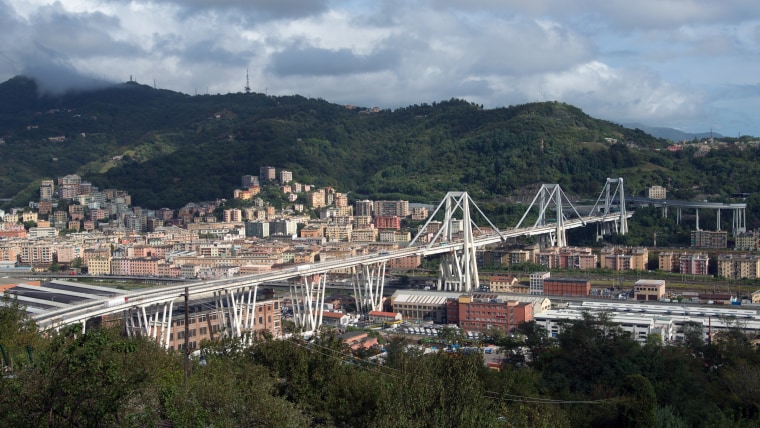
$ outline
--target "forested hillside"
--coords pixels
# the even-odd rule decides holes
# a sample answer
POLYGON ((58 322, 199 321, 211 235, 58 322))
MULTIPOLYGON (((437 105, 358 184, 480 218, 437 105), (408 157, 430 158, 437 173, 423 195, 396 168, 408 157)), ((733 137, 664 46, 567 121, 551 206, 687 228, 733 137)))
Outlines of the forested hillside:
POLYGON ((664 149, 668 143, 644 133, 590 117, 571 105, 555 102, 537 103, 487 110, 469 102, 454 100, 374 112, 365 108, 350 108, 300 96, 275 97, 262 94, 239 94, 188 96, 131 82, 95 91, 69 94, 59 97, 37 96, 34 82, 19 76, 0 85, 0 137, 0 197, 14 198, 17 205, 36 198, 36 181, 76 172, 102 188, 113 187, 130 191, 134 204, 150 208, 177 207, 189 201, 231 197, 243 174, 257 174, 259 166, 269 165, 290 170, 298 182, 332 186, 356 196, 380 198, 401 197, 414 201, 433 201, 449 190, 468 190, 479 200, 500 199, 515 195, 515 191, 537 183, 560 183, 568 192, 589 197, 597 195, 607 177, 625 177, 628 194, 641 194, 648 185, 667 185, 675 197, 691 197, 701 193, 717 199, 737 191, 752 192, 759 187, 758 148, 731 139, 726 146, 695 158, 696 148, 671 153, 664 149))

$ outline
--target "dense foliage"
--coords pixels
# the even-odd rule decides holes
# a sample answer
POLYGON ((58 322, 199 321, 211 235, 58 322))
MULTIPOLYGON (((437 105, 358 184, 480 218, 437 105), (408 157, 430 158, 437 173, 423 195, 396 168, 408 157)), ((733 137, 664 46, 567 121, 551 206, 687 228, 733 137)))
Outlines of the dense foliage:
POLYGON ((388 355, 384 365, 355 358, 340 340, 328 334, 314 341, 260 339, 248 348, 230 340, 204 346, 204 367, 195 356, 186 382, 183 373, 183 354, 164 350, 147 340, 123 337, 114 330, 67 328, 46 338, 30 334, 30 323, 15 304, 0 307, 0 344, 10 353, 31 343, 33 350, 27 358, 16 357, 0 379, 0 414, 6 426, 23 427, 56 426, 269 426, 273 427, 332 426, 405 427, 451 426, 464 427, 613 427, 758 426, 760 411, 756 397, 760 389, 760 352, 736 330, 707 345, 696 331, 680 346, 664 346, 654 337, 643 347, 601 316, 568 323, 556 340, 549 339, 542 328, 530 322, 519 327, 524 340, 497 334, 491 338, 516 360, 530 363, 505 364, 500 372, 484 368, 482 353, 425 353, 396 336, 386 346, 388 355))
POLYGON ((556 102, 538 103, 487 110, 468 102, 457 100, 376 112, 298 96, 272 97, 261 94, 239 94, 188 96, 131 82, 96 91, 72 93, 57 97, 37 95, 35 82, 18 76, 0 85, 0 134, 6 143, 0 146, 0 197, 32 198, 38 180, 76 172, 100 186, 127 189, 136 204, 153 208, 167 205, 175 208, 189 201, 229 197, 243 174, 257 174, 259 166, 270 165, 291 170, 298 181, 331 186, 363 195, 429 201, 450 190, 468 190, 479 199, 504 197, 534 183, 560 183, 567 191, 590 197, 600 190, 606 177, 624 176, 632 193, 669 180, 675 190, 696 187, 722 196, 737 190, 750 191, 757 187, 755 151, 722 150, 697 159, 689 151, 673 154, 662 150, 667 144, 642 132, 591 118, 575 107, 556 102), (66 141, 48 140, 62 135, 66 141))

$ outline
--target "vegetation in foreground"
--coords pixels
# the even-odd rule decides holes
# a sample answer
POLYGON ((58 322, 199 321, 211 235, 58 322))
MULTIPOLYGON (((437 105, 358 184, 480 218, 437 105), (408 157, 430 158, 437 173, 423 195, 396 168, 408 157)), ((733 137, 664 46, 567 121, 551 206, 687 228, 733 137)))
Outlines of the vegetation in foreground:
POLYGON ((425 354, 396 337, 386 345, 388 353, 384 366, 354 358, 339 339, 329 335, 314 341, 260 339, 248 348, 229 341, 205 345, 203 367, 195 357, 185 381, 182 353, 167 351, 145 339, 124 337, 115 330, 93 329, 84 335, 74 326, 51 335, 40 335, 14 301, 6 300, 0 311, 0 340, 9 366, 0 379, 0 412, 5 426, 24 427, 57 426, 141 426, 214 427, 265 426, 277 427, 328 426, 409 427, 447 426, 470 427, 654 427, 716 426, 755 427, 760 423, 760 409, 756 398, 760 388, 760 353, 742 333, 732 332, 706 345, 697 329, 686 333, 687 340, 677 346, 664 346, 654 337, 643 347, 601 316, 569 324, 554 342, 534 322, 520 326, 525 338, 518 344, 511 337, 497 336, 491 339, 513 353, 523 349, 528 365, 505 365, 501 371, 485 369, 482 354, 444 353, 425 354))

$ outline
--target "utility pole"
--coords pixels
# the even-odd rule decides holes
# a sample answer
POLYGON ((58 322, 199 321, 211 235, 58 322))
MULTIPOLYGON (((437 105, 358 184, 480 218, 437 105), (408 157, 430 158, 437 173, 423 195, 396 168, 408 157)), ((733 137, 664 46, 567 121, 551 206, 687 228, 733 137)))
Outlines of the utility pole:
POLYGON ((184 300, 184 348, 185 352, 184 359, 184 379, 185 387, 188 387, 189 373, 189 307, 189 287, 185 287, 184 300))

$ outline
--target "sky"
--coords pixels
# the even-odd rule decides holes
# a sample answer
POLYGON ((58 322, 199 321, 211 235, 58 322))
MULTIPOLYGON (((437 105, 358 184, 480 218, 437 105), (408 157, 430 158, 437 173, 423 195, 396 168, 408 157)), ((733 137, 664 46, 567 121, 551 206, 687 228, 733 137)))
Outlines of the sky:
POLYGON ((94 81, 123 82, 131 79, 160 88, 191 94, 243 92, 248 77, 252 91, 276 95, 301 95, 337 103, 369 107, 394 108, 458 98, 493 108, 539 101, 561 101, 577 106, 593 117, 619 122, 671 127, 688 132, 716 132, 728 136, 760 134, 760 5, 755 0, 347 0, 93 0, 0 0, 0 82, 21 74, 37 78, 45 92, 85 88, 94 81))

